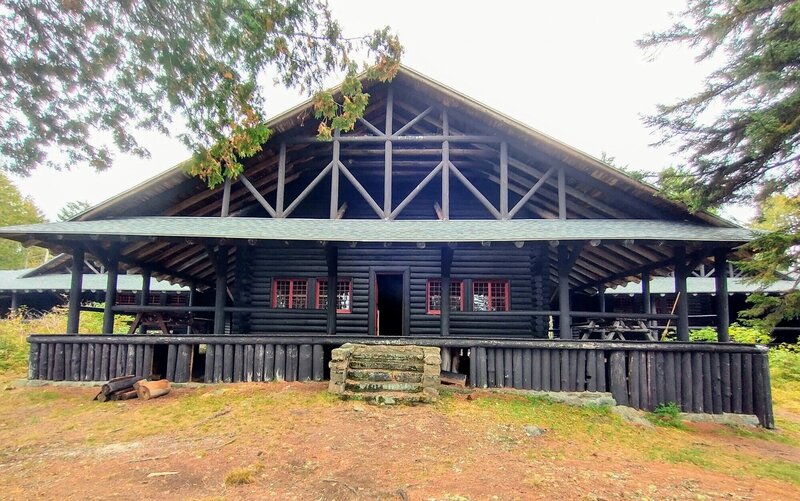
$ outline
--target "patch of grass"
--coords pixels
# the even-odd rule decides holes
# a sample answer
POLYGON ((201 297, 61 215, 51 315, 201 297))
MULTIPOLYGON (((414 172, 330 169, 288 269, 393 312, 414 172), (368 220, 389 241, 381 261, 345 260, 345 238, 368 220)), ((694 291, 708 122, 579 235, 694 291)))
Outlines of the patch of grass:
POLYGON ((256 477, 263 469, 263 467, 259 465, 252 465, 245 467, 235 468, 226 475, 224 482, 226 486, 236 486, 250 484, 256 481, 256 477))
POLYGON ((711 459, 713 455, 706 449, 700 447, 693 446, 689 447, 680 447, 676 449, 668 449, 660 447, 651 448, 650 455, 653 459, 665 461, 671 463, 686 463, 695 465, 707 469, 718 469, 717 464, 711 459))
POLYGON ((775 479, 792 483, 796 485, 800 485, 800 469, 796 463, 787 461, 777 460, 762 460, 751 463, 754 472, 757 476, 775 479))
POLYGON ((657 426, 685 429, 685 426, 680 418, 681 410, 675 402, 670 402, 666 404, 659 404, 653 412, 646 414, 647 419, 657 426))

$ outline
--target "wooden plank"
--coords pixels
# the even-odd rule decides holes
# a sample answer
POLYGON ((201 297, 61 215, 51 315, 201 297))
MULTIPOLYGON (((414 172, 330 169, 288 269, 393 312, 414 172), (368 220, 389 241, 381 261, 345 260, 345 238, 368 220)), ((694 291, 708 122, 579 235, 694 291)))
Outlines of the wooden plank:
POLYGON ((171 381, 175 381, 176 366, 177 360, 177 345, 173 344, 168 345, 167 364, 166 374, 164 375, 164 379, 171 381))
POLYGON ((234 345, 233 372, 233 382, 239 382, 243 381, 244 367, 244 345, 234 345))
POLYGON ((597 376, 598 380, 597 385, 597 391, 602 392, 607 392, 609 387, 607 384, 607 380, 606 376, 608 367, 607 369, 606 353, 603 351, 599 351, 596 356, 597 370, 597 376))
POLYGON ((56 343, 47 345, 48 351, 47 380, 54 380, 55 367, 55 363, 56 343))
POLYGON ((692 383, 692 411, 698 413, 704 413, 704 396, 703 385, 704 379, 702 359, 702 353, 692 353, 692 374, 693 378, 692 383))
POLYGON ((543 370, 544 358, 547 358, 549 362, 549 357, 542 357, 542 350, 534 349, 531 356, 532 374, 532 390, 541 390, 544 388, 543 377, 542 378, 543 370))
POLYGON ((111 369, 112 364, 111 361, 111 350, 109 344, 102 344, 101 363, 101 369, 100 380, 107 380, 111 379, 111 371, 114 369, 111 369))
POLYGON ((609 358, 610 370, 610 384, 612 396, 619 405, 629 405, 628 391, 626 377, 626 361, 625 352, 621 351, 612 351, 609 358))
POLYGON ((562 374, 562 387, 564 387, 563 383, 566 382, 566 386, 569 391, 576 391, 577 385, 577 357, 578 353, 576 350, 564 351, 568 356, 568 372, 566 380, 565 382, 562 374))
POLYGON ((33 380, 38 379, 39 367, 39 356, 40 344, 34 342, 30 344, 29 350, 28 373, 28 379, 33 380))
POLYGON ((228 383, 233 382, 234 372, 234 345, 230 344, 225 344, 223 352, 223 369, 222 378, 223 382, 228 383))
POLYGON ((148 379, 151 379, 153 368, 153 345, 144 345, 143 352, 142 376, 148 379))
POLYGON ((144 374, 144 345, 135 345, 133 349, 135 353, 135 370, 134 374, 141 377, 145 377, 149 374, 144 374))
POLYGON ((63 345, 64 353, 64 373, 63 380, 71 381, 72 377, 72 343, 66 343, 63 345))
POLYGON ((524 377, 523 372, 523 358, 522 349, 516 348, 512 350, 512 387, 519 389, 524 389, 523 382, 524 377))
POLYGON ((504 372, 505 374, 504 361, 504 348, 497 348, 494 351, 495 355, 496 387, 503 388, 505 383, 504 372))
POLYGON ((769 370, 769 363, 767 354, 754 355, 754 402, 755 412, 759 419, 759 423, 764 427, 768 429, 774 429, 774 418, 772 405, 771 384, 769 370))
POLYGON ((721 367, 722 389, 722 402, 723 412, 732 412, 732 390, 731 377, 730 358, 730 354, 726 353, 721 353, 721 367))
POLYGON ((214 369, 213 382, 216 383, 222 382, 224 378, 225 352, 225 344, 214 344, 214 369))
POLYGON ((678 404, 678 398, 676 388, 675 358, 673 353, 662 353, 664 360, 664 382, 665 390, 664 403, 674 403, 678 404))
POLYGON ((253 382, 254 360, 254 346, 249 344, 244 346, 244 357, 243 380, 246 382, 253 382))
POLYGON ((656 393, 654 405, 656 406, 667 403, 666 392, 666 386, 665 382, 666 376, 666 362, 664 353, 654 352, 656 359, 656 367, 655 371, 656 385, 656 393))
POLYGON ((48 359, 48 345, 44 344, 36 343, 38 347, 37 372, 36 379, 40 379, 44 380, 48 379, 47 375, 48 359))
POLYGON ((298 345, 294 344, 290 344, 286 346, 286 381, 292 382, 297 381, 298 375, 298 366, 299 352, 298 345))
POLYGON ((639 383, 640 375, 640 360, 637 353, 631 353, 633 352, 627 354, 628 362, 628 402, 630 406, 638 409, 641 408, 640 395, 640 387, 639 383))
POLYGON ((271 344, 265 344, 264 359, 264 381, 271 381, 275 380, 275 362, 276 354, 275 345, 271 344))
POLYGON ((131 375, 136 375, 136 345, 128 344, 126 350, 126 366, 125 370, 126 374, 131 375))
POLYGON ((550 356, 550 370, 551 368, 550 381, 551 391, 563 391, 561 384, 562 372, 567 370, 567 368, 562 366, 562 354, 563 350, 551 350, 549 354, 550 356))
POLYGON ((102 375, 102 362, 103 358, 102 351, 103 345, 99 343, 93 343, 94 347, 94 371, 92 379, 94 381, 99 381, 104 379, 102 375))
POLYGON ((477 358, 477 386, 481 388, 487 388, 487 373, 488 369, 487 356, 487 352, 486 348, 482 347, 476 348, 477 358))
POLYGON ((597 372, 596 353, 593 349, 589 351, 586 351, 587 355, 587 360, 586 364, 587 370, 587 390, 591 392, 597 392, 597 372))
POLYGON ((323 381, 325 372, 324 361, 324 350, 322 345, 318 344, 314 344, 313 348, 312 375, 314 381, 323 381))
POLYGON ((312 346, 309 344, 303 344, 299 346, 298 359, 298 381, 312 381, 312 346))
POLYGON ((745 414, 754 414, 753 389, 753 355, 749 354, 742 354, 742 412, 745 414))
POLYGON ((491 348, 486 348, 487 362, 487 387, 497 387, 496 368, 495 353, 495 349, 491 348))
POLYGON ((286 377, 286 349, 285 345, 277 344, 275 348, 274 377, 276 381, 284 381, 286 377))
POLYGON ((212 344, 207 344, 206 347, 205 359, 204 380, 205 383, 214 383, 214 374, 215 352, 215 346, 212 344))
POLYGON ((70 376, 72 381, 81 381, 80 367, 81 349, 81 345, 77 343, 72 343, 72 349, 70 359, 70 376))
POLYGON ((743 397, 742 393, 743 389, 742 380, 742 355, 739 353, 733 353, 731 356, 731 368, 732 390, 732 412, 737 413, 743 413, 743 397))
POLYGON ((712 378, 711 367, 711 353, 700 353, 702 360, 703 386, 703 402, 704 412, 709 413, 713 412, 712 378))
POLYGON ((655 352, 647 352, 646 357, 646 364, 647 370, 646 381, 647 388, 646 395, 646 409, 650 411, 654 410, 658 401, 657 396, 658 392, 657 387, 657 382, 658 378, 657 373, 657 358, 655 352))
MULTIPOLYGON (((80 376, 82 381, 87 381, 91 380, 91 372, 87 369, 89 369, 89 347, 92 345, 89 343, 85 343, 80 345, 81 354, 80 357, 80 376)), ((93 355, 92 357, 92 363, 93 361, 93 355)))
POLYGON ((175 377, 174 381, 181 383, 188 382, 191 380, 193 345, 185 344, 181 344, 177 346, 175 369, 175 377))
POLYGON ((264 345, 260 343, 254 346, 254 360, 253 377, 253 381, 260 382, 264 381, 264 345))
POLYGON ((576 365, 575 388, 576 391, 586 391, 586 358, 587 352, 584 350, 578 350, 576 356, 576 365))
POLYGON ((469 350, 469 385, 472 387, 478 387, 478 368, 476 352, 477 348, 472 346, 469 350))
POLYGON ((684 412, 692 412, 693 406, 693 399, 692 384, 694 375, 692 371, 691 357, 691 353, 687 351, 681 354, 681 374, 680 378, 681 386, 681 407, 684 412))
POLYGON ((715 414, 719 414, 723 413, 722 398, 721 362, 719 353, 711 353, 711 374, 712 396, 712 403, 711 412, 715 414))
POLYGON ((532 389, 532 350, 528 349, 522 349, 522 354, 523 389, 529 390, 532 389))

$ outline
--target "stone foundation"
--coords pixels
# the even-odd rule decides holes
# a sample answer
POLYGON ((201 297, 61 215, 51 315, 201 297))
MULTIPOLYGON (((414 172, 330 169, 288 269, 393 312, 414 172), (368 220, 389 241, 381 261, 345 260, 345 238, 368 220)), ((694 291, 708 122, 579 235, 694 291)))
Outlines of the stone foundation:
POLYGON ((349 343, 333 350, 330 365, 330 376, 329 391, 345 398, 359 399, 375 403, 391 404, 400 403, 431 402, 438 398, 438 389, 440 378, 441 357, 439 347, 371 345, 349 343))

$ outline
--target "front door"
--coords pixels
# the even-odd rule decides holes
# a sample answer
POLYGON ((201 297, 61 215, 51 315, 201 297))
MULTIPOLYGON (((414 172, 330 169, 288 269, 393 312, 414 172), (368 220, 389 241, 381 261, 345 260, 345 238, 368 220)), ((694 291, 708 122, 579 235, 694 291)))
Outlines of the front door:
POLYGON ((399 336, 403 334, 404 310, 404 275, 400 273, 377 273, 375 277, 375 334, 383 336, 399 336))

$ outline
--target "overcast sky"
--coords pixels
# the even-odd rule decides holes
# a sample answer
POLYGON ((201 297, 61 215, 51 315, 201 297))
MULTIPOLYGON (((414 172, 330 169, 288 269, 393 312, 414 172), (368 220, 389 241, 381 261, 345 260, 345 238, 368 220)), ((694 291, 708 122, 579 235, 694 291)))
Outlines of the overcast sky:
MULTIPOLYGON (((406 51, 403 63, 539 130, 599 158, 603 151, 617 158, 617 163, 645 170, 659 170, 676 162, 669 147, 654 148, 648 145, 658 138, 643 126, 640 115, 653 112, 657 103, 667 103, 698 90, 708 69, 694 62, 693 53, 681 49, 663 51, 653 63, 634 43, 647 32, 664 29, 670 24, 670 12, 682 11, 683 0, 597 2, 593 1, 546 2, 406 0, 402 2, 331 0, 333 10, 348 35, 363 34, 388 23, 398 32, 406 51)), ((27 179, 14 179, 24 194, 32 196, 47 217, 54 220, 59 209, 70 200, 83 200, 96 204, 188 158, 188 152, 177 140, 155 134, 141 134, 142 143, 153 153, 149 160, 118 156, 110 169, 99 174, 84 166, 65 173, 41 169, 27 179)), ((306 97, 285 89, 271 89, 267 113, 270 117, 298 103, 306 97)))

